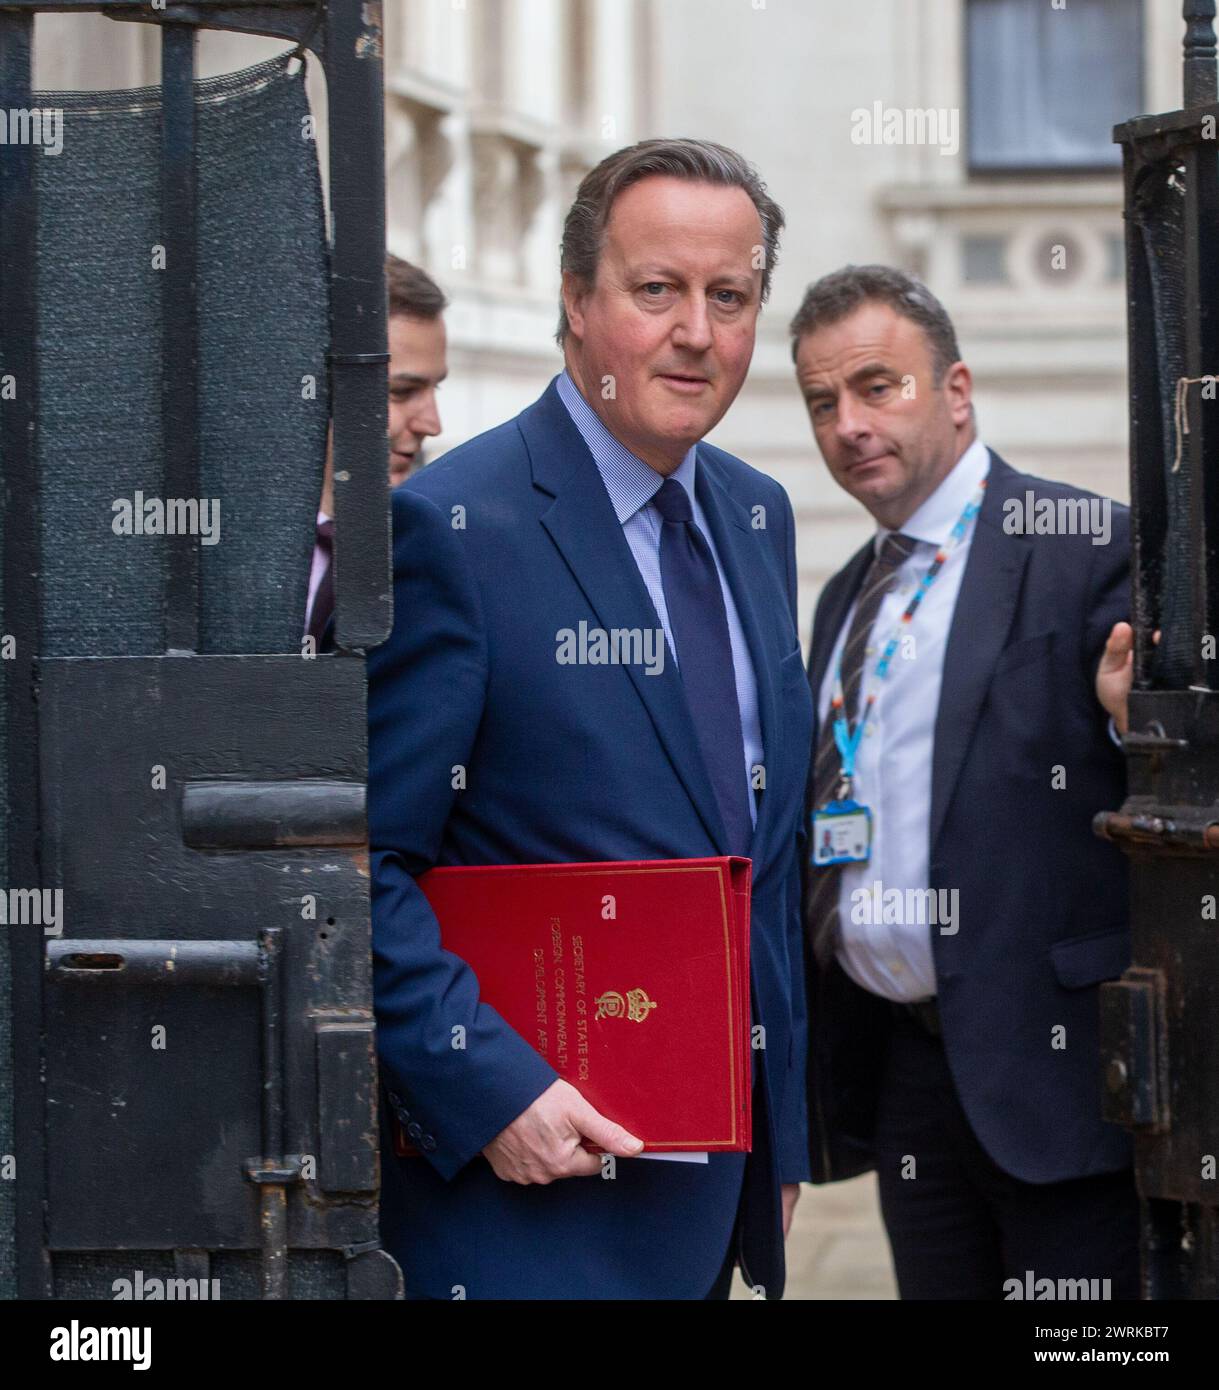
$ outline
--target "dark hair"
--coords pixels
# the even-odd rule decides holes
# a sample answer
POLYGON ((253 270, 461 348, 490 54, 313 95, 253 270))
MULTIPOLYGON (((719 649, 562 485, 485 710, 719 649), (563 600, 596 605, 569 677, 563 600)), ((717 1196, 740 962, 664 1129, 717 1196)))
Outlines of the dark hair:
POLYGON ((896 268, 880 265, 848 265, 823 277, 808 288, 800 307, 790 324, 792 339, 792 357, 795 362, 801 339, 818 328, 838 322, 866 303, 879 301, 919 326, 925 334, 931 351, 934 383, 938 388, 951 366, 961 359, 954 326, 944 306, 921 281, 896 268))
POLYGON ((387 312, 390 317, 398 315, 427 320, 435 320, 449 304, 445 295, 426 272, 390 253, 386 258, 387 312))
MULTIPOLYGON (((572 274, 589 286, 593 285, 613 202, 628 186, 650 176, 665 176, 744 189, 757 209, 762 225, 764 258, 761 300, 767 302, 785 215, 771 198, 753 166, 736 152, 713 142, 685 138, 645 140, 609 155, 583 178, 565 221, 561 246, 561 270, 572 274)), ((565 308, 560 299, 560 315, 556 339, 562 346, 569 328, 565 308)))

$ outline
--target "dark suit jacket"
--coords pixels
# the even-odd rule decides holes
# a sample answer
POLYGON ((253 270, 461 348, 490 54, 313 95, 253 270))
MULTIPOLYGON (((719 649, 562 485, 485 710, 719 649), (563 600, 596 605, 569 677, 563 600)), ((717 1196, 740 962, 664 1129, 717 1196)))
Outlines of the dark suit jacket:
POLYGON ((383 1076, 423 1156, 399 1160, 384 1146, 383 1231, 412 1291, 449 1299, 458 1284, 472 1297, 704 1297, 719 1272, 744 1182, 744 1252, 749 1278, 777 1297, 784 1283, 779 1183, 808 1177, 805 1102, 806 1027, 799 904, 799 846, 811 727, 810 701, 796 629, 794 527, 790 504, 779 484, 711 445, 698 446, 698 493, 740 613, 756 672, 767 774, 753 842, 752 977, 755 1020, 767 1029, 756 1069, 754 1154, 712 1156, 707 1165, 622 1159, 615 1180, 573 1178, 538 1187, 501 1182, 479 1151, 557 1078, 535 1049, 481 1002, 474 972, 439 946, 436 921, 414 878, 432 865, 685 858, 727 853, 725 834, 675 665, 649 676, 638 666, 558 665, 555 634, 564 627, 657 629, 658 618, 593 460, 553 385, 519 417, 448 454, 394 490, 395 625, 390 639, 369 655, 369 812, 378 1047, 383 1076), (450 1046, 455 1024, 466 1027, 465 1049, 450 1046), (467 769, 465 790, 453 789, 457 766, 467 769))
MULTIPOLYGON (((996 1163, 1019 1179, 1041 1183, 1120 1169, 1131 1161, 1126 1131, 1101 1120, 1097 984, 1120 975, 1130 960, 1126 860, 1119 850, 1091 833, 1094 813, 1119 808, 1126 794, 1123 756, 1112 740, 1094 690, 1095 669, 1113 623, 1129 617, 1129 516, 1114 502, 1110 543, 1094 546, 1089 535, 1010 535, 1004 528, 1004 502, 1025 497, 1078 498, 1094 494, 1016 472, 992 452, 989 479, 950 628, 934 737, 930 831, 930 888, 959 890, 959 928, 954 936, 930 928, 946 1052, 956 1087, 975 1134, 996 1163), (1065 788, 1053 789, 1053 769, 1065 770, 1065 788), (1053 1047, 1057 1025, 1065 1026, 1065 1047, 1053 1047)), ((848 1177, 876 1166, 872 1149, 879 1073, 891 1024, 890 1006, 853 983, 836 962, 822 973, 809 953, 811 1158, 816 1182, 848 1177)), ((809 669, 815 707, 829 655, 871 559, 871 541, 825 586, 816 610, 809 669)))

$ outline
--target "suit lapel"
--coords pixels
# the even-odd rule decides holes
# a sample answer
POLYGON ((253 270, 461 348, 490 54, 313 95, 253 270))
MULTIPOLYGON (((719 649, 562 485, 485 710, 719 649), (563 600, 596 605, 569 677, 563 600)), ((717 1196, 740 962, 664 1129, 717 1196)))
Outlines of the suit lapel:
POLYGON ((1003 504, 1020 476, 992 452, 987 487, 974 532, 950 628, 944 661, 939 707, 935 723, 929 844, 933 860, 937 841, 998 658, 1010 630, 1030 549, 1027 538, 1005 533, 1002 526, 1003 504))
MULTIPOLYGON (((552 382, 543 397, 519 417, 518 424, 530 453, 535 485, 555 499, 540 518, 603 628, 660 629, 659 619, 592 457, 552 382)), ((664 671, 650 676, 639 665, 629 664, 623 668, 646 708, 662 745, 719 854, 728 853, 726 832, 700 750, 680 677, 666 646, 664 671)))
POLYGON ((830 580, 817 607, 811 641, 808 670, 814 709, 814 750, 819 737, 819 722, 818 717, 819 695, 831 652, 852 603, 857 596, 874 553, 873 539, 869 539, 838 574, 830 580))
MULTIPOLYGON (((723 566, 751 655, 757 690, 762 739, 764 768, 777 754, 779 737, 775 675, 784 647, 767 640, 776 623, 768 613, 765 628, 756 603, 756 594, 767 592, 767 573, 758 534, 752 530, 748 512, 729 493, 717 465, 704 449, 699 448, 695 487, 720 561, 723 566)), ((758 800, 758 817, 754 833, 754 846, 761 846, 770 800, 763 794, 758 800)), ((776 584, 776 601, 786 605, 776 584)))

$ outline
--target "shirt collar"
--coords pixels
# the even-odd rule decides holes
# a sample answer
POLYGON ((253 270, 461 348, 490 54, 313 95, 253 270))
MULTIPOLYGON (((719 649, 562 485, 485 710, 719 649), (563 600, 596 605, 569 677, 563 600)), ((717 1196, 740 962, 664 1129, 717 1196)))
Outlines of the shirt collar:
MULTIPOLYGON (((663 477, 644 461, 630 451, 615 438, 585 399, 566 370, 557 377, 557 392, 590 451, 608 493, 618 521, 621 525, 652 500, 664 481, 663 477)), ((680 481, 693 501, 696 473, 696 444, 686 454, 678 468, 670 476, 680 481)))
MULTIPOLYGON (((902 535, 938 547, 946 542, 953 527, 989 472, 990 464, 989 450, 979 439, 975 438, 937 488, 899 529, 902 535)), ((893 532, 881 528, 874 537, 874 551, 878 555, 884 538, 893 532)))

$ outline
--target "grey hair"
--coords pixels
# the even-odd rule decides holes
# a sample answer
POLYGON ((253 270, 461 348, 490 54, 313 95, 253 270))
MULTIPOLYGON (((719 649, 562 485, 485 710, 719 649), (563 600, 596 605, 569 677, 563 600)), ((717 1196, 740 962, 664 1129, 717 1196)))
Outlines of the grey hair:
MULTIPOLYGON (((615 198, 628 187, 646 177, 657 175, 744 189, 755 206, 762 224, 764 258, 761 300, 765 304, 770 292, 773 269, 777 262, 779 238, 785 221, 781 208, 767 195, 766 188, 753 166, 735 151, 713 142, 686 138, 645 140, 609 155, 584 176, 565 221, 561 246, 560 270, 571 273, 587 286, 594 284, 605 232, 615 198)), ((556 338, 561 346, 565 341, 569 328, 565 307, 560 298, 560 314, 556 338)))
POLYGON ((895 312, 918 325, 924 332, 931 350, 934 385, 940 387, 949 368, 961 359, 954 325, 943 305, 921 281, 897 268, 876 264, 862 266, 848 265, 823 277, 808 288, 789 329, 792 339, 792 360, 796 360, 801 339, 818 328, 838 322, 866 303, 877 302, 886 304, 895 312))

